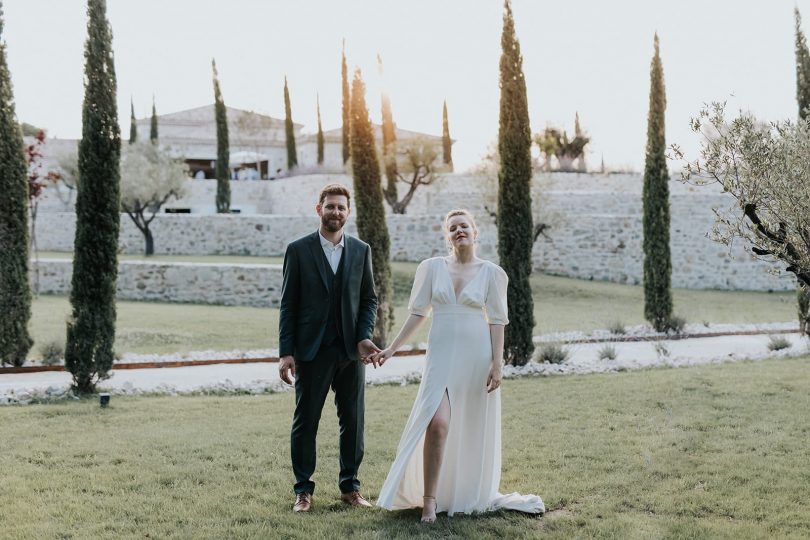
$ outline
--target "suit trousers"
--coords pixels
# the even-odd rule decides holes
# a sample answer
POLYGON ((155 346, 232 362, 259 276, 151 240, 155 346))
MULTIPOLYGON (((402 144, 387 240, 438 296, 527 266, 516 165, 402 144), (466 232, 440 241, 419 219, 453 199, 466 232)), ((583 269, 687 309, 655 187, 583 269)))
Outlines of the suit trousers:
POLYGON ((314 493, 315 484, 312 479, 316 466, 316 438, 323 407, 330 388, 334 391, 340 430, 339 442, 340 450, 340 468, 338 484, 342 494, 359 490, 358 470, 364 454, 364 409, 365 365, 359 361, 350 360, 343 349, 341 339, 322 347, 311 362, 295 362, 296 375, 295 384, 296 403, 291 432, 291 457, 296 482, 294 486, 295 493, 314 493))

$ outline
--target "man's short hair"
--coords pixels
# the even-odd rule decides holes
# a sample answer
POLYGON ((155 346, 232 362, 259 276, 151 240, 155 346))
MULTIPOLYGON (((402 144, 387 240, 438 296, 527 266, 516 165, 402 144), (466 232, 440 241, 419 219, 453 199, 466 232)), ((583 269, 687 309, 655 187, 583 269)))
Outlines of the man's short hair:
POLYGON ((344 195, 347 199, 347 205, 350 206, 351 196, 349 191, 347 187, 341 184, 337 183, 333 183, 325 186, 322 189, 319 196, 319 204, 323 204, 323 203, 328 195, 344 195))

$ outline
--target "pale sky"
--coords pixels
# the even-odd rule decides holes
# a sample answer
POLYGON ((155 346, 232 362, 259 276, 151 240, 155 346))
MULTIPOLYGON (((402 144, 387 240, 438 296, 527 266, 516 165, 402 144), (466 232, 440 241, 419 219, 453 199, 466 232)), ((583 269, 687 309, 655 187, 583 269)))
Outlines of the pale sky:
MULTIPOLYGON (((210 61, 215 56, 226 105, 283 118, 283 77, 288 76, 294 121, 304 124, 307 132, 316 131, 316 92, 319 96, 325 130, 340 127, 340 43, 345 36, 350 72, 357 66, 363 69, 372 121, 380 122, 380 89, 389 87, 395 123, 402 128, 440 135, 442 100, 447 99, 456 170, 474 166, 497 136, 499 99, 498 74, 503 3, 498 0, 108 0, 108 17, 113 28, 121 136, 128 137, 130 96, 139 118, 149 115, 154 93, 159 115, 213 103, 210 61), (385 81, 380 78, 375 64, 378 51, 385 62, 385 81)), ((698 144, 687 123, 704 102, 727 99, 733 109, 745 108, 766 121, 796 117, 793 8, 798 5, 805 17, 805 32, 810 33, 810 0, 566 0, 512 0, 517 32, 523 54, 532 132, 539 132, 549 124, 573 131, 575 111, 592 140, 588 156, 589 167, 597 168, 603 154, 607 168, 643 169, 653 32, 659 33, 667 93, 667 138, 694 154, 698 144)), ((19 120, 47 128, 51 137, 80 138, 83 91, 83 47, 87 32, 84 0, 4 0, 4 39, 6 45, 19 120)))

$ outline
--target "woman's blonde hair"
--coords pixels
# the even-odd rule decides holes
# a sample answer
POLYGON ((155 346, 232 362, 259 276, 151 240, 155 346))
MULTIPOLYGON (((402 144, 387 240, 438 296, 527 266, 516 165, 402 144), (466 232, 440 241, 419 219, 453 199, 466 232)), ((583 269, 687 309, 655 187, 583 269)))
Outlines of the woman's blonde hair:
POLYGON ((459 216, 464 216, 468 218, 472 225, 474 230, 478 233, 478 229, 474 218, 472 214, 469 210, 462 208, 450 210, 446 216, 444 222, 445 230, 449 221, 452 217, 459 216))

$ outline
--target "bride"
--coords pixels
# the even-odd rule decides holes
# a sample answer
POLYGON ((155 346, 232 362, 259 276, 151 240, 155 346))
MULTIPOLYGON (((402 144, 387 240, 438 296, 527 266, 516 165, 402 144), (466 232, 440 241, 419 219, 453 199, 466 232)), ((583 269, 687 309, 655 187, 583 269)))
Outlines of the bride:
POLYGON ((505 326, 508 322, 506 294, 508 278, 500 267, 475 255, 475 243, 478 233, 473 217, 467 210, 452 210, 445 219, 445 233, 452 250, 450 256, 426 259, 417 268, 409 304, 409 317, 390 346, 369 359, 381 365, 390 358, 433 311, 426 361, 418 393, 398 447, 397 453, 376 504, 390 510, 422 507, 422 522, 435 522, 437 512, 458 513, 482 512, 501 508, 541 514, 546 509, 537 495, 498 494, 501 470, 501 404, 499 388, 501 384, 505 326))

